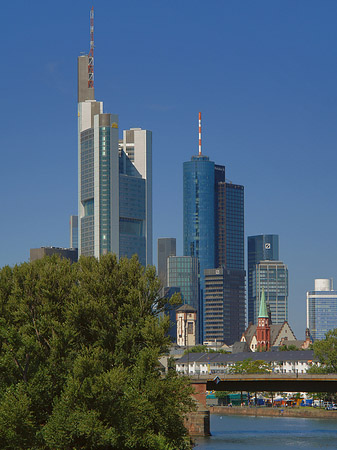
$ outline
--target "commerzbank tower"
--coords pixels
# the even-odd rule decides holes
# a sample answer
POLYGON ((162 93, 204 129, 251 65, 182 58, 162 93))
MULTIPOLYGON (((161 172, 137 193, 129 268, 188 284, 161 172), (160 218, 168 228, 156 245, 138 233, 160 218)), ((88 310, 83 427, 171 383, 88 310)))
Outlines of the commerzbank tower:
POLYGON ((119 139, 118 115, 103 112, 103 102, 96 101, 94 90, 94 12, 92 7, 90 14, 90 50, 88 55, 78 56, 78 239, 79 255, 99 257, 109 252, 114 253, 119 257, 137 254, 142 265, 152 264, 152 132, 135 127, 123 131, 122 139, 119 139))

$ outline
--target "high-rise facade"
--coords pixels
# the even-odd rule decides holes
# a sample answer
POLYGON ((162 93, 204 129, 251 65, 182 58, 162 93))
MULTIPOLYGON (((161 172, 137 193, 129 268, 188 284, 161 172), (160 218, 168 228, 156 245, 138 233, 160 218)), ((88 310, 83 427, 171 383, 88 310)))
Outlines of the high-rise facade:
POLYGON ((252 323, 257 323, 258 316, 262 293, 264 290, 266 299, 267 306, 270 313, 271 324, 280 324, 288 320, 288 270, 286 265, 281 261, 262 261, 255 265, 255 268, 252 273, 252 296, 255 305, 254 316, 257 319, 252 323))
POLYGON ((211 341, 230 345, 237 341, 239 341, 245 329, 245 273, 243 270, 231 269, 227 269, 223 266, 218 268, 205 270, 205 325, 204 336, 206 341, 211 341))
POLYGON ((78 217, 77 215, 74 215, 70 216, 70 248, 78 248, 78 217))
POLYGON ((58 255, 62 258, 69 259, 73 264, 73 262, 77 262, 78 258, 78 249, 76 248, 70 248, 50 247, 42 247, 38 248, 34 248, 30 249, 30 260, 31 262, 39 259, 45 258, 43 257, 48 256, 58 255))
POLYGON ((152 132, 138 128, 123 131, 123 140, 119 141, 119 251, 119 255, 130 257, 136 253, 143 264, 152 264, 152 148, 152 132))
POLYGON ((256 269, 256 265, 261 261, 279 261, 279 236, 274 234, 266 234, 264 235, 249 236, 248 239, 248 307, 248 322, 257 323, 257 314, 259 306, 259 301, 253 293, 253 285, 254 281, 253 277, 253 273, 256 269))
POLYGON ((311 336, 313 340, 321 340, 325 338, 325 334, 329 331, 337 328, 337 291, 333 289, 333 283, 332 279, 315 279, 315 287, 314 291, 307 291, 307 328, 309 328, 311 336))
POLYGON ((142 265, 152 264, 152 135, 150 131, 134 128, 123 132, 123 139, 119 141, 118 115, 103 113, 103 103, 95 100, 93 81, 93 50, 89 54, 78 57, 78 237, 79 255, 99 257, 109 252, 115 253, 119 257, 137 254, 142 265))
MULTIPOLYGON (((242 271, 242 290, 245 291, 244 250, 244 186, 238 185, 226 182, 225 171, 225 166, 217 165, 206 156, 201 153, 201 117, 199 113, 199 154, 192 157, 190 161, 185 162, 183 166, 183 190, 184 255, 198 258, 200 265, 200 279, 201 297, 199 314, 200 318, 200 335, 205 337, 205 270, 214 269, 220 267, 242 271)), ((240 330, 245 324, 245 317, 242 324, 235 324, 240 330)), ((242 308, 241 302, 236 304, 237 308, 242 308)), ((245 309, 243 304, 243 318, 245 315, 245 309)), ((238 314, 242 318, 242 313, 238 314)))
POLYGON ((180 288, 180 292, 182 297, 183 303, 194 307, 198 312, 199 306, 199 263, 197 258, 185 256, 169 256, 167 262, 167 269, 168 287, 173 287, 180 288))
MULTIPOLYGON (((197 326, 199 329, 199 324, 200 298, 199 271, 199 262, 196 257, 182 256, 169 256, 167 259, 167 282, 169 288, 178 288, 184 305, 188 305, 194 308, 197 313, 197 326)), ((197 340, 199 343, 199 330, 197 332, 197 340)))
POLYGON ((183 235, 184 255, 198 258, 200 266, 200 279, 201 289, 204 289, 204 270, 214 267, 215 261, 215 242, 214 229, 215 225, 214 208, 214 162, 210 161, 207 156, 199 155, 201 156, 192 156, 191 161, 183 163, 183 217, 184 231, 183 235))
POLYGON ((161 281, 163 287, 168 286, 167 275, 167 261, 169 256, 176 256, 176 238, 159 238, 157 244, 157 253, 158 263, 157 261, 158 276, 161 281))

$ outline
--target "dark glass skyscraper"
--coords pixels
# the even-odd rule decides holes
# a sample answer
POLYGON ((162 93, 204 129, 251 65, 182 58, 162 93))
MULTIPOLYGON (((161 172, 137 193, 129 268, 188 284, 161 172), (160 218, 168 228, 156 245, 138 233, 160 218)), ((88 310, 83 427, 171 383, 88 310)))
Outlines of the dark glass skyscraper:
POLYGON ((158 241, 157 262, 158 276, 162 283, 163 288, 168 286, 167 281, 167 260, 169 256, 176 256, 176 238, 159 238, 158 241))
POLYGON ((226 267, 232 269, 244 270, 244 187, 236 184, 226 183, 226 263, 226 267))
POLYGON ((203 276, 204 269, 212 268, 214 264, 214 250, 215 246, 214 237, 214 162, 210 161, 207 156, 193 156, 189 162, 185 162, 183 167, 184 173, 183 196, 184 194, 184 256, 194 256, 199 258, 201 279, 203 276))
MULTIPOLYGON (((199 259, 200 267, 200 286, 201 290, 200 301, 200 323, 203 329, 205 319, 204 311, 205 299, 204 293, 205 287, 205 270, 220 267, 243 270, 242 289, 245 290, 244 255, 244 190, 243 186, 227 183, 225 176, 225 166, 216 165, 206 156, 199 154, 199 156, 193 156, 190 161, 184 163, 184 256, 195 256, 199 259)), ((243 324, 238 325, 241 329, 244 325, 244 304, 243 313, 236 315, 243 319, 243 324)), ((205 336, 202 328, 199 336, 205 336)), ((237 307, 242 308, 241 301, 237 307)))
POLYGON ((227 269, 223 267, 205 270, 205 328, 204 332, 205 340, 209 342, 225 343, 229 345, 233 344, 235 341, 239 341, 245 328, 245 270, 227 269))

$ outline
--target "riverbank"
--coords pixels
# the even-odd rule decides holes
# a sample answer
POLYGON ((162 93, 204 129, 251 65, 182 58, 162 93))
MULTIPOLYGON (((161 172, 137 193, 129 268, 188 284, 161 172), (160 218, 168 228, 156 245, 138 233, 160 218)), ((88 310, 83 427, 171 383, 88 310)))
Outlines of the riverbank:
POLYGON ((208 408, 211 414, 233 415, 237 415, 262 416, 278 416, 304 418, 317 418, 332 419, 337 420, 337 410, 330 411, 317 408, 310 408, 276 407, 272 408, 262 407, 239 407, 217 406, 213 406, 208 408))

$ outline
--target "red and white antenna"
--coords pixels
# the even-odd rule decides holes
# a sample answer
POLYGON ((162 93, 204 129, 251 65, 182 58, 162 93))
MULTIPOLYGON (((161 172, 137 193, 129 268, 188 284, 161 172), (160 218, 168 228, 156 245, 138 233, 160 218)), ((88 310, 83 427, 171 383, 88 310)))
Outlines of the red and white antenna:
POLYGON ((92 7, 90 11, 90 50, 88 55, 89 59, 88 64, 88 87, 93 89, 94 85, 94 8, 92 7))
POLYGON ((203 155, 202 154, 201 147, 201 112, 199 112, 199 156, 203 155))

